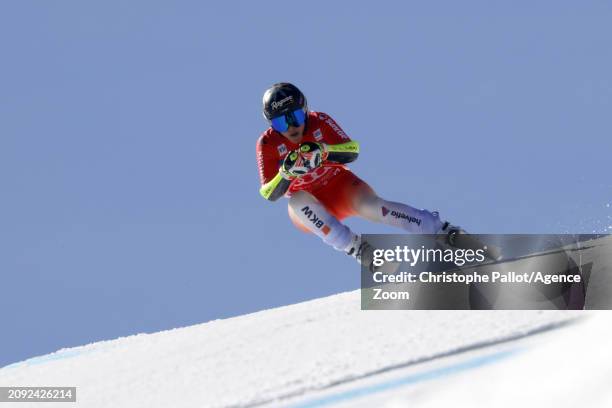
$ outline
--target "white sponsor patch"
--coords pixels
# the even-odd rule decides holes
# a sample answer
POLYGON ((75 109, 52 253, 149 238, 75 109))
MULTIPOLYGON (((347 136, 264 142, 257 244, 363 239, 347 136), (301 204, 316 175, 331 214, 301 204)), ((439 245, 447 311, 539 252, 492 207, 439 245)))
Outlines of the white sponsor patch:
POLYGON ((279 155, 283 155, 287 153, 287 148, 285 144, 281 144, 277 147, 279 155))
POLYGON ((322 133, 320 129, 316 129, 313 133, 313 136, 315 140, 319 141, 323 139, 322 133))

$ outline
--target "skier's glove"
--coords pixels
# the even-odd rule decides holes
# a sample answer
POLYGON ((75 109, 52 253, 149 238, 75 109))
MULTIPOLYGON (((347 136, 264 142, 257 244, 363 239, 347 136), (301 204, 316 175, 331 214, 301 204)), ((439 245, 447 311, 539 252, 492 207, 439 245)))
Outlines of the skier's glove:
POLYGON ((310 142, 305 142, 300 145, 299 149, 300 153, 304 160, 305 166, 311 170, 319 167, 325 159, 327 155, 326 145, 322 143, 310 142))
POLYGON ((309 172, 310 170, 301 154, 300 155, 299 149, 292 151, 288 153, 280 167, 279 171, 284 179, 293 179, 301 176, 309 172))

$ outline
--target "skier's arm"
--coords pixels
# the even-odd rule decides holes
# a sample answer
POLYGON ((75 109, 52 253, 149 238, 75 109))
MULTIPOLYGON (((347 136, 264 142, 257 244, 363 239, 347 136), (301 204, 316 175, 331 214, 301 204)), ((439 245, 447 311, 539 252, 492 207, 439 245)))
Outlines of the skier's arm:
POLYGON ((349 141, 341 143, 333 144, 310 142, 301 143, 300 150, 300 154, 307 160, 309 168, 313 169, 319 166, 323 161, 341 164, 349 163, 357 159, 359 152, 359 143, 355 141, 349 141))
POLYGON ((350 141, 348 142, 331 145, 326 145, 325 149, 327 153, 326 161, 343 164, 349 163, 356 160, 358 156, 359 152, 359 143, 356 141, 350 141))
MULTIPOLYGON (((301 173, 294 173, 292 167, 296 161, 287 160, 292 156, 288 154, 285 161, 281 166, 277 174, 260 188, 260 194, 269 201, 276 201, 286 193, 293 179, 301 173)), ((359 151, 359 143, 355 141, 350 141, 344 143, 332 145, 322 145, 324 153, 325 161, 343 164, 352 162, 358 157, 359 151)), ((302 172, 308 169, 301 169, 302 172)))
POLYGON ((341 164, 349 163, 357 159, 359 152, 359 143, 351 140, 334 119, 324 113, 319 113, 322 128, 325 136, 323 141, 327 151, 325 160, 341 164))
POLYGON ((265 137, 260 137, 257 143, 257 161, 261 184, 260 193, 264 198, 274 201, 283 196, 289 187, 291 180, 286 180, 278 173, 280 159, 278 151, 265 137))
MULTIPOLYGON (((260 189, 260 194, 269 201, 276 201, 286 193, 290 185, 292 180, 308 171, 308 168, 302 168, 300 162, 296 163, 295 159, 290 161, 291 154, 289 154, 277 173, 272 179, 262 185, 260 189), (299 170, 296 171, 296 165, 299 170)), ((359 152, 359 143, 355 141, 331 145, 321 144, 325 161, 342 164, 349 163, 357 159, 359 152)), ((314 143, 310 142, 314 145, 320 145, 314 143)))
POLYGON ((295 150, 288 153, 285 157, 276 175, 268 182, 263 185, 260 190, 260 194, 265 198, 269 200, 274 201, 283 196, 286 192, 290 185, 292 180, 307 173, 312 169, 301 154, 299 150, 295 150))
POLYGON ((260 194, 266 199, 272 201, 276 201, 286 193, 291 183, 291 179, 284 178, 280 171, 279 171, 274 178, 265 184, 260 188, 260 194))

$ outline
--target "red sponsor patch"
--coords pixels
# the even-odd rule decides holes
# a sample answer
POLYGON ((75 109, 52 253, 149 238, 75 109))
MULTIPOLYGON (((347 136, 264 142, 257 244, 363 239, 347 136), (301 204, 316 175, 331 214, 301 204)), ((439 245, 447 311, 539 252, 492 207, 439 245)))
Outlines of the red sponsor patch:
POLYGON ((324 235, 328 235, 330 231, 330 227, 326 225, 324 225, 322 229, 321 229, 324 234, 324 235))

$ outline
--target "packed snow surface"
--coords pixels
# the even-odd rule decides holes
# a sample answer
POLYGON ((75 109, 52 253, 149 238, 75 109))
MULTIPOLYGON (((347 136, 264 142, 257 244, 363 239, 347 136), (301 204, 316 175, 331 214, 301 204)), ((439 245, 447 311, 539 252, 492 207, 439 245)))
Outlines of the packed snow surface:
MULTIPOLYGON (((513 363, 511 372, 498 367, 494 375, 537 393, 536 386, 530 382, 530 373, 549 374, 553 363, 577 364, 577 359, 567 358, 566 352, 592 353, 590 342, 596 337, 580 336, 579 324, 563 325, 587 312, 549 311, 361 311, 359 290, 242 316, 151 334, 141 334, 64 350, 0 368, 0 386, 77 386, 77 403, 69 406, 89 407, 216 407, 261 405, 280 406, 308 400, 313 396, 382 379, 408 368, 414 373, 434 361, 448 361, 502 344, 509 344, 531 334, 546 331, 572 333, 571 345, 555 346, 555 356, 537 354, 541 346, 489 366, 494 368, 513 363)), ((488 389, 490 403, 496 391, 505 392, 517 386, 491 379, 486 366, 448 376, 446 382, 462 379, 475 391, 490 382, 494 388, 488 389)), ((462 397, 468 406, 477 406, 463 384, 451 393, 449 385, 443 392, 431 393, 431 399, 421 399, 419 403, 436 405, 436 399, 462 397)), ((374 390, 363 398, 391 399, 410 388, 409 384, 384 393, 374 390)), ((610 347, 594 347, 609 360, 598 365, 610 367, 610 347)), ((356 405, 360 403, 359 395, 353 393, 350 398, 342 398, 342 404, 356 405)), ((588 375, 588 365, 582 364, 578 368, 588 375)), ((329 405, 331 400, 319 401, 319 405, 329 405)), ((552 391, 552 387, 542 387, 543 392, 552 391)))

